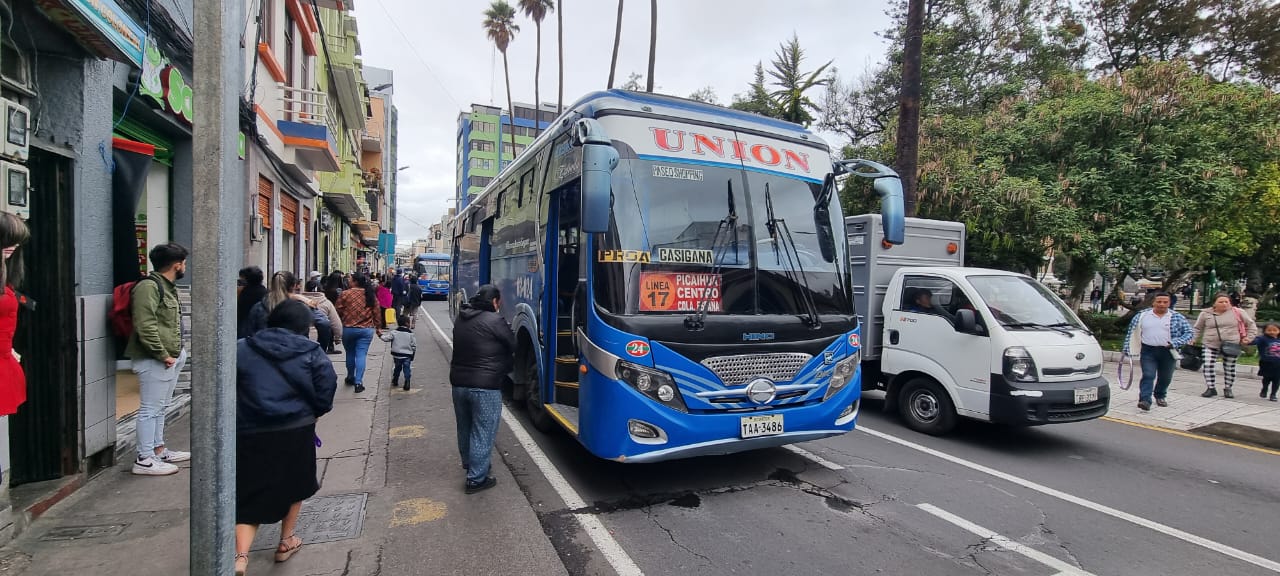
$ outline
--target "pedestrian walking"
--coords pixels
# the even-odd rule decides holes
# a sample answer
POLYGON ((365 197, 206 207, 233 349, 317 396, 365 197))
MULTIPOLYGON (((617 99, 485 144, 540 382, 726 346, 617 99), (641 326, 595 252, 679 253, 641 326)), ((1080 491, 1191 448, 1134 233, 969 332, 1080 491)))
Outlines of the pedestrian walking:
POLYGON ((1262 329, 1262 334, 1255 338, 1253 343, 1257 348, 1259 356, 1259 374, 1262 379, 1262 384, 1260 397, 1267 397, 1270 389, 1269 400, 1275 402, 1280 391, 1280 325, 1269 321, 1262 329))
POLYGON ((493 487, 497 480, 490 475, 491 456, 501 411, 501 390, 513 366, 515 343, 514 334, 509 324, 497 311, 501 309, 501 293, 494 285, 483 285, 461 309, 455 322, 453 334, 455 352, 452 357, 450 375, 460 457, 466 472, 465 493, 471 494, 493 487))
POLYGON ((295 287, 300 283, 293 273, 286 271, 279 271, 272 275, 269 290, 266 296, 258 301, 250 310, 245 329, 242 337, 248 337, 267 328, 267 318, 273 309, 284 302, 294 298, 295 287))
POLYGON ((29 238, 29 230, 21 219, 11 213, 0 213, 0 245, 3 249, 3 263, 0 267, 0 285, 4 288, 0 298, 0 416, 7 416, 15 413, 26 400, 26 381, 19 354, 13 349, 13 342, 16 331, 20 303, 27 300, 14 289, 22 285, 23 273, 23 260, 20 248, 29 238))
MULTIPOLYGON (((340 316, 335 307, 322 291, 305 291, 300 296, 310 300, 309 304, 322 315, 329 325, 328 334, 323 333, 320 328, 321 322, 317 321, 317 341, 327 354, 336 354, 340 352, 336 347, 341 338, 343 331, 343 325, 340 316)), ((320 315, 315 315, 318 320, 320 315)))
POLYGON ((237 328, 238 332, 238 338, 243 338, 250 335, 248 323, 250 314, 254 306, 266 297, 268 290, 264 283, 265 278, 262 270, 257 266, 251 266, 240 269, 238 283, 240 287, 237 298, 238 318, 237 328))
POLYGON ((348 386, 354 386, 355 393, 362 393, 365 389, 363 383, 369 346, 375 334, 381 337, 379 318, 381 314, 376 297, 376 288, 373 281, 362 273, 353 274, 351 287, 340 295, 336 307, 344 327, 342 341, 346 354, 346 366, 347 374, 345 382, 348 386))
POLYGON ((1175 350, 1193 341, 1193 329, 1183 316, 1170 308, 1171 300, 1169 293, 1155 292, 1151 308, 1145 309, 1135 315, 1129 326, 1122 348, 1124 357, 1139 356, 1141 371, 1138 408, 1145 411, 1150 410, 1153 398, 1157 406, 1167 407, 1166 395, 1176 368, 1175 350))
POLYGON ((397 319, 402 313, 407 303, 408 293, 408 288, 405 275, 396 271, 395 269, 388 269, 389 286, 393 299, 393 306, 397 319))
POLYGON ((321 283, 323 276, 319 271, 312 271, 309 275, 305 287, 305 291, 310 292, 318 292, 322 291, 321 283))
POLYGON ((417 275, 410 275, 407 285, 407 292, 405 309, 403 315, 409 326, 414 328, 417 315, 420 309, 423 297, 422 287, 418 282, 417 275))
POLYGON ((236 546, 235 573, 239 576, 246 574, 249 551, 260 525, 282 522, 280 540, 275 553, 276 562, 286 561, 303 546, 303 541, 295 534, 302 502, 318 491, 316 456, 317 438, 315 430, 317 419, 332 409, 336 386, 336 373, 321 347, 307 338, 313 317, 309 308, 301 302, 287 300, 272 309, 267 321, 268 328, 237 343, 236 546))
POLYGON ((1091 308, 1094 313, 1098 313, 1101 312, 1102 296, 1103 296, 1102 291, 1096 287, 1090 292, 1090 298, 1091 308))
POLYGON ((403 372, 404 378, 403 390, 407 391, 411 389, 412 363, 416 355, 417 342, 413 330, 406 318, 402 317, 398 319, 396 330, 387 332, 380 336, 382 340, 391 343, 391 353, 394 363, 392 386, 395 387, 399 385, 399 378, 403 372))
POLYGON ((326 296, 335 306, 341 293, 345 288, 345 275, 340 271, 334 270, 323 282, 323 290, 326 296))
POLYGON ((1224 379, 1223 395, 1226 399, 1235 397, 1232 390, 1237 374, 1237 361, 1242 351, 1242 346, 1253 341, 1258 334, 1257 326, 1252 317, 1234 306, 1229 294, 1219 293, 1214 296, 1212 307, 1202 310, 1195 324, 1193 334, 1203 339, 1203 363, 1202 372, 1206 385, 1206 390, 1200 395, 1205 398, 1216 396, 1216 362, 1220 356, 1222 360, 1224 379))
POLYGON ((172 399, 174 390, 188 354, 182 343, 180 323, 180 309, 176 281, 184 277, 189 253, 184 246, 170 242, 153 247, 149 255, 154 271, 133 286, 130 303, 134 331, 127 342, 126 354, 132 361, 132 370, 137 376, 140 389, 140 405, 136 416, 137 456, 132 472, 139 475, 170 475, 179 471, 175 463, 190 460, 189 452, 168 449, 164 439, 166 410, 172 399))

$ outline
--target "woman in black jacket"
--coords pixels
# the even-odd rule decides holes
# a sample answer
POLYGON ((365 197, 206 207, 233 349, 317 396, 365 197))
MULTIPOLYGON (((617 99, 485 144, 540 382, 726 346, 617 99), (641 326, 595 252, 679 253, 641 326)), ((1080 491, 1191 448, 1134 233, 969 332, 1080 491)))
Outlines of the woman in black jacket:
POLYGON ((501 302, 500 292, 494 285, 484 285, 461 309, 455 322, 453 335, 455 351, 452 358, 450 374, 460 456, 467 473, 465 492, 471 494, 493 487, 497 480, 489 475, 491 455, 502 407, 501 389, 513 367, 515 340, 511 327, 499 313, 501 302))
POLYGON ((311 310, 302 302, 287 300, 274 307, 268 318, 268 328, 237 343, 237 414, 236 575, 243 576, 248 565, 248 553, 259 526, 283 521, 280 541, 274 557, 278 563, 287 560, 304 544, 294 533, 303 501, 318 492, 315 425, 318 418, 331 410, 337 382, 332 363, 319 345, 307 337, 313 318, 311 310))
POLYGON ((239 282, 241 286, 238 296, 237 306, 238 310, 238 338, 244 338, 250 334, 248 325, 251 309, 268 295, 268 290, 264 283, 265 278, 262 269, 256 266, 251 266, 240 269, 239 274, 239 282))

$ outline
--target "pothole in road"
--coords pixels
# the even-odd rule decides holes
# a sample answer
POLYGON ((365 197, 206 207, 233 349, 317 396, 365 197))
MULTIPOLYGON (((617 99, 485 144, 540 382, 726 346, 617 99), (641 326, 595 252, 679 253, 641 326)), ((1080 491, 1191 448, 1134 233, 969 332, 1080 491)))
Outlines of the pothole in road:
POLYGON ((697 494, 689 493, 674 499, 668 502, 669 505, 684 508, 698 508, 701 504, 701 498, 697 494))

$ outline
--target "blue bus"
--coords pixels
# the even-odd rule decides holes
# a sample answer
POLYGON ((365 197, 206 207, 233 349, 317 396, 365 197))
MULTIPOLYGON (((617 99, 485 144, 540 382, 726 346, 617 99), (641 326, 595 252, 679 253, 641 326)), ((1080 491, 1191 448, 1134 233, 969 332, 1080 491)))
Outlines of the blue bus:
POLYGON ((451 258, 449 254, 431 253, 420 254, 415 258, 414 271, 418 278, 418 283, 421 288, 424 298, 435 297, 442 299, 447 298, 450 292, 451 258))
POLYGON ((776 446, 846 433, 854 427, 860 401, 860 340, 836 178, 845 174, 868 178, 880 196, 887 241, 901 244, 903 232, 902 186, 893 170, 865 160, 833 162, 828 148, 815 134, 795 124, 683 99, 618 90, 592 93, 573 105, 459 214, 454 222, 452 311, 483 285, 491 282, 503 292, 501 311, 518 336, 512 394, 538 429, 564 428, 597 457, 639 463, 776 446))

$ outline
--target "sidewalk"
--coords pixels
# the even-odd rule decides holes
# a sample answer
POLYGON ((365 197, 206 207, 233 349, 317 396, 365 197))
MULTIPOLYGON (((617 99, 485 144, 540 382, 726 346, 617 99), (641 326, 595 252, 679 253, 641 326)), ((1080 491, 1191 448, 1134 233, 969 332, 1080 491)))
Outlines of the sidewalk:
MULTIPOLYGON (((251 554, 249 574, 293 575, 338 574, 354 576, 380 574, 564 574, 564 568, 529 503, 500 457, 492 459, 499 486, 480 495, 464 496, 458 466, 446 360, 432 347, 429 334, 420 329, 415 389, 408 393, 389 387, 392 367, 386 344, 375 339, 369 354, 366 390, 361 396, 341 384, 345 374, 342 355, 331 356, 340 381, 333 412, 321 419, 316 429, 324 445, 318 450, 321 491, 305 503, 298 533, 308 545, 286 564, 273 564, 272 553, 279 536, 279 525, 262 527, 251 554)), ((188 573, 190 466, 170 477, 141 477, 130 474, 131 462, 124 462, 98 475, 76 493, 55 506, 0 551, 0 575, 103 574, 168 576, 188 573)), ((177 448, 189 447, 189 417, 169 422, 166 439, 177 448)))
MULTIPOLYGON (((1191 371, 1179 368, 1176 372, 1167 396, 1169 406, 1165 408, 1153 406, 1149 412, 1144 412, 1137 407, 1141 371, 1135 360, 1134 382, 1130 390, 1122 390, 1116 385, 1118 364, 1109 357, 1104 366, 1104 374, 1112 384, 1109 417, 1129 422, 1217 436, 1280 450, 1280 403, 1260 398, 1261 381, 1252 371, 1240 370, 1234 387, 1235 399, 1228 399, 1221 397, 1203 398, 1199 395, 1206 389, 1201 371, 1191 371)), ((1218 390, 1222 391, 1222 368, 1218 366, 1218 390)))

